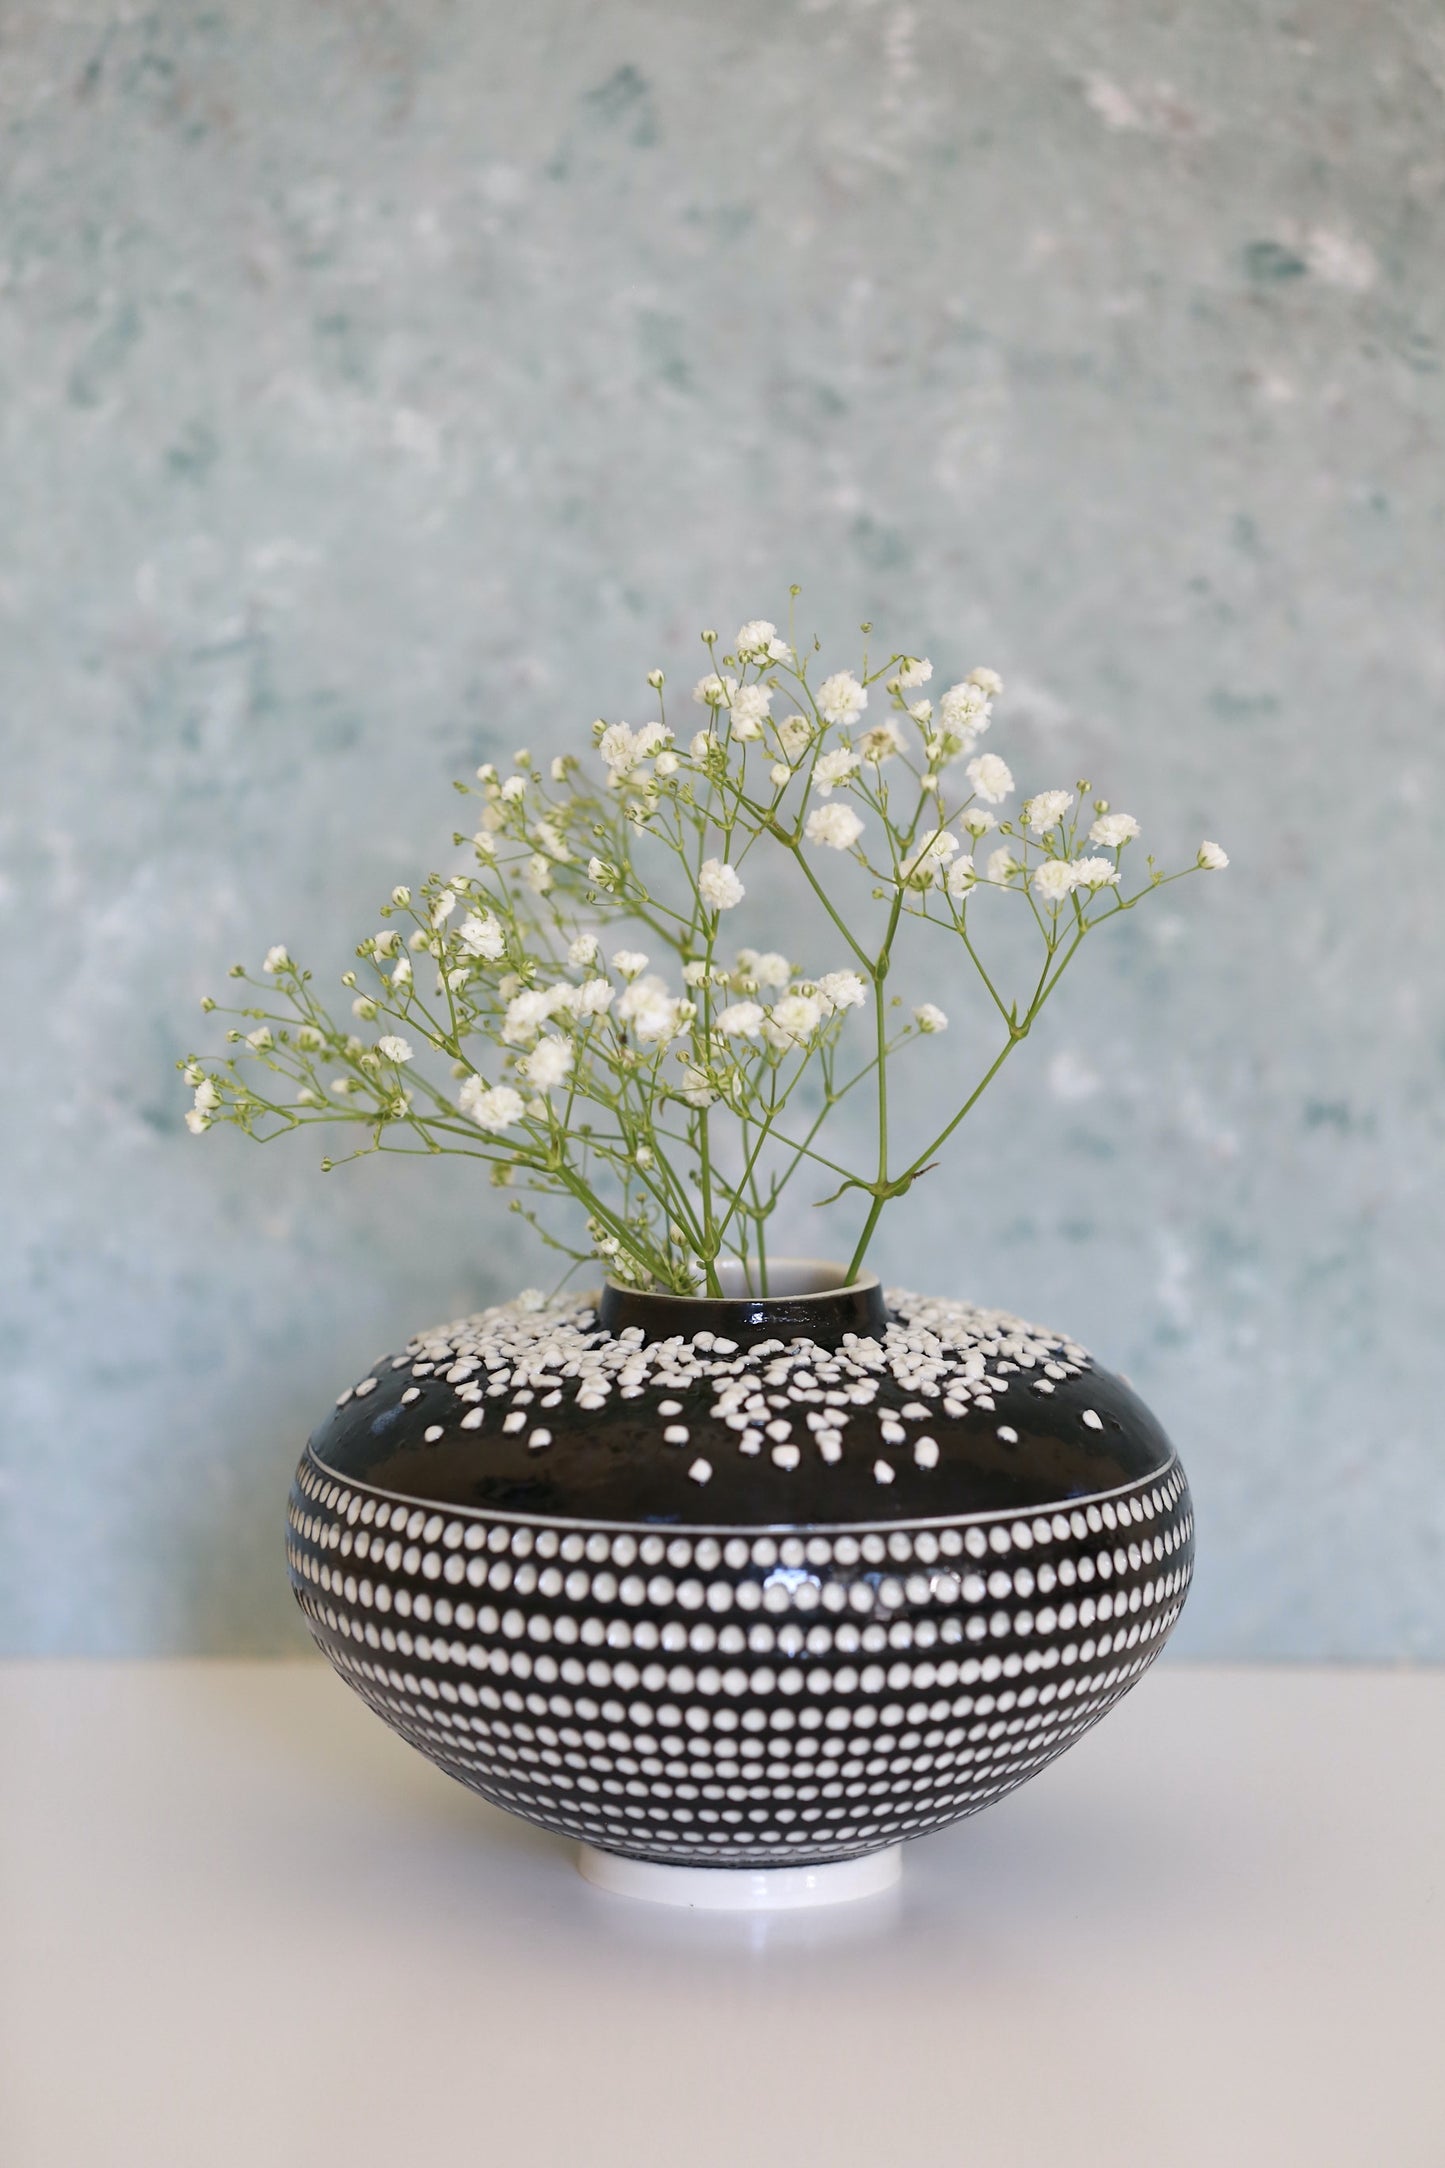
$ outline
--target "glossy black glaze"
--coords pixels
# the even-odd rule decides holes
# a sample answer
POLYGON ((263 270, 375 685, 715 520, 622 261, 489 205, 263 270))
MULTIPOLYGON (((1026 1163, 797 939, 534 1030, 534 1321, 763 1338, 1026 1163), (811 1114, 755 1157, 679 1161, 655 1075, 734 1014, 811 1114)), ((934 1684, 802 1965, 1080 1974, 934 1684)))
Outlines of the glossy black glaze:
POLYGON ((711 1417, 712 1389, 704 1384, 686 1392, 650 1387, 639 1397, 585 1413, 566 1403, 547 1412, 554 1443, 542 1454, 529 1450, 524 1434, 505 1435, 490 1403, 485 1427, 474 1434, 458 1429, 456 1396, 437 1379, 423 1380, 419 1399, 401 1404, 413 1377, 384 1361, 375 1366, 376 1391, 332 1413, 309 1441, 316 1460, 339 1475, 440 1505, 665 1525, 701 1522, 756 1528, 890 1522, 991 1511, 1019 1511, 1116 1489, 1166 1466, 1173 1450, 1156 1418, 1121 1379, 1097 1366, 1057 1384, 1050 1395, 1014 1390, 993 1417, 976 1409, 955 1420, 938 1408, 908 1431, 926 1430, 940 1446, 938 1466, 920 1470, 905 1447, 881 1452, 896 1472, 891 1485, 875 1480, 877 1413, 902 1408, 913 1396, 885 1375, 868 1421, 850 1424, 841 1461, 830 1466, 809 1451, 798 1468, 783 1472, 766 1455, 742 1456, 733 1433, 711 1417), (681 1399, 687 1446, 665 1446, 660 1401, 681 1399), (713 1471, 704 1491, 687 1474, 700 1453, 713 1471), (1102 1431, 1083 1426, 1085 1407, 1099 1415, 1102 1431), (423 1433, 438 1424, 445 1435, 428 1444, 423 1433), (999 1438, 1000 1427, 1017 1430, 1017 1443, 999 1438))

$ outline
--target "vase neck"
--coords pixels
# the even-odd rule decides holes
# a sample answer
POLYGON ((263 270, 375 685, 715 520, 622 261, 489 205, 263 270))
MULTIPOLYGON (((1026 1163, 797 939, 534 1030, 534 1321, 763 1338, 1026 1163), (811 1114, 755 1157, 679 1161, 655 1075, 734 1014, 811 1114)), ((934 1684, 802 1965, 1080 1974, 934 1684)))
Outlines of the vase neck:
POLYGON ((847 1334, 877 1338, 887 1325, 887 1308, 877 1277, 869 1272, 849 1281, 841 1267, 811 1260, 783 1259, 769 1266, 767 1293, 753 1292, 738 1264, 730 1262, 718 1268, 723 1294, 684 1296, 667 1292, 639 1291, 608 1281, 598 1302, 598 1321, 613 1335, 638 1328, 647 1342, 676 1337, 691 1339, 703 1330, 746 1347, 773 1337, 784 1343, 803 1337, 825 1347, 838 1347, 847 1334))

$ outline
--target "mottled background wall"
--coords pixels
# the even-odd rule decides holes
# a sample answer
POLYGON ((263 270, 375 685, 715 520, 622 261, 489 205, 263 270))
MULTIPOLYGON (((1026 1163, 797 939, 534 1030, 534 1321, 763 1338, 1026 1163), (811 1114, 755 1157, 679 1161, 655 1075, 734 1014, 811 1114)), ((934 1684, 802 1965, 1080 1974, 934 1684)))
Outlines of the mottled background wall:
POLYGON ((294 1450, 338 1385, 408 1330, 538 1275, 489 1199, 436 1168, 370 1167, 322 1179, 309 1140, 260 1154, 230 1132, 188 1139, 173 1052, 202 1038, 196 998, 275 938, 337 972, 391 883, 442 861, 452 774, 523 739, 552 748, 598 713, 639 715, 648 665, 691 676, 699 625, 784 613, 789 580, 840 662, 862 616, 952 674, 987 660, 1010 681, 998 744, 1038 784, 1092 774, 1171 857, 1217 835, 1233 870, 1177 890, 1093 960, 882 1256, 888 1270, 1064 1323, 1133 1375, 1185 1449, 1199 1495, 1204 1568, 1179 1643, 1197 1655, 1445 1655, 1445 1492, 1434 1383, 1442 1328, 1441 1155, 1442 322, 1445 24, 1435 0, 1186 6, 1131 0, 731 0, 335 5, 257 0, 120 9, 12 0, 0 16, 0 617, 6 1054, 4 1642, 44 1651, 296 1650, 279 1519, 294 1450))

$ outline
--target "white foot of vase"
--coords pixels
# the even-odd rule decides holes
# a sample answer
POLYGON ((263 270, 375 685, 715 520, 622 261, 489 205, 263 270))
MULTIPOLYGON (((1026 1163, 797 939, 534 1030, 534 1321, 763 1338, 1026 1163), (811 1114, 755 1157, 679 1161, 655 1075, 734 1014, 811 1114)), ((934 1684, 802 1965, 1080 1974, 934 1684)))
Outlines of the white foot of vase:
POLYGON ((598 1887, 624 1896, 686 1908, 726 1911, 774 1911, 842 1903, 876 1895, 895 1887, 901 1877, 901 1846, 894 1847, 851 1860, 814 1866, 803 1865, 764 1869, 674 1866, 633 1860, 583 1844, 578 1851, 578 1867, 583 1876, 598 1887))

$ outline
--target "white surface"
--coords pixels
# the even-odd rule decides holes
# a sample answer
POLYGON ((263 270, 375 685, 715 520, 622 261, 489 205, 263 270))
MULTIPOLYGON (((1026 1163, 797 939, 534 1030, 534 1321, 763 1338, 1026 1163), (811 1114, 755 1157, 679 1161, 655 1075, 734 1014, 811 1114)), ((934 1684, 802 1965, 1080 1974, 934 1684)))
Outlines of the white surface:
POLYGON ((901 1888, 858 1905, 755 1918, 620 1903, 577 1875, 570 1848, 484 1807, 406 1748, 319 1665, 189 1664, 1 1668, 0 2159, 10 2168, 424 2168, 448 2158, 514 2168, 1169 2168, 1440 2168, 1445 2159, 1445 1864, 1445 1674, 1197 1670, 1167 1663, 1051 1771, 981 1817, 906 1848, 901 1888))
POLYGON ((770 1912, 824 1906, 878 1896, 893 1888, 900 1878, 901 1846, 895 1845, 857 1859, 819 1866, 752 1870, 673 1866, 632 1860, 583 1844, 577 1850, 578 1869, 593 1885, 625 1898, 699 1910, 770 1912))

